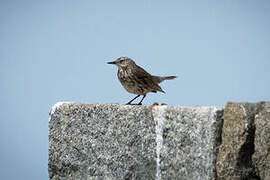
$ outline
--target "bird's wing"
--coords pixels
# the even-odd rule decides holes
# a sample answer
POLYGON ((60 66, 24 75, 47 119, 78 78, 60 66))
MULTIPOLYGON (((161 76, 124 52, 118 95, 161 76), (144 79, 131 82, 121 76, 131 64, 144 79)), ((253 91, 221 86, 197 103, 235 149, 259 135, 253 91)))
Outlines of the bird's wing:
POLYGON ((148 90, 155 91, 159 91, 165 93, 162 89, 153 79, 151 74, 150 74, 142 68, 138 66, 136 67, 138 68, 133 68, 134 70, 134 75, 136 79, 137 77, 137 81, 141 82, 144 86, 144 87, 148 87, 150 89, 148 90))

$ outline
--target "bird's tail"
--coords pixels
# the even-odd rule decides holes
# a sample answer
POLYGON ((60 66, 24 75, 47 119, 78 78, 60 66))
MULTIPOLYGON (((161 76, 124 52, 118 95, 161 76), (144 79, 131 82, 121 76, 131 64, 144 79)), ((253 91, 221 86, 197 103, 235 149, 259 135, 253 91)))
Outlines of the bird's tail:
POLYGON ((154 82, 159 83, 160 83, 165 80, 170 80, 175 78, 178 76, 162 76, 164 77, 156 76, 152 76, 152 77, 154 81, 154 82))

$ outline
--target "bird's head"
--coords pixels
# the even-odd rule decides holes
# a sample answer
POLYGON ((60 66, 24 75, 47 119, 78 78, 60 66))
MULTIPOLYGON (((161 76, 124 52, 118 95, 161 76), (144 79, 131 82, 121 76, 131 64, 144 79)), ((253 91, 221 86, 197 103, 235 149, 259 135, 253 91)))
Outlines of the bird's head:
POLYGON ((117 58, 115 61, 109 62, 107 63, 110 64, 114 64, 118 66, 120 68, 125 68, 129 66, 135 65, 135 62, 131 59, 127 57, 121 57, 117 58))

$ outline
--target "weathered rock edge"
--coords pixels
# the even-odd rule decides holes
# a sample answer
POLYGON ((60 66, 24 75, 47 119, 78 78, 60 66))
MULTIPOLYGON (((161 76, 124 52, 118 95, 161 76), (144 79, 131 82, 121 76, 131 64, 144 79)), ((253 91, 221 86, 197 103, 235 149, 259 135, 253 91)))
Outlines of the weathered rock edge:
POLYGON ((236 103, 228 102, 224 110, 224 122, 222 130, 222 142, 220 146, 217 161, 217 173, 218 179, 257 179, 270 180, 270 107, 270 102, 250 103, 236 103))

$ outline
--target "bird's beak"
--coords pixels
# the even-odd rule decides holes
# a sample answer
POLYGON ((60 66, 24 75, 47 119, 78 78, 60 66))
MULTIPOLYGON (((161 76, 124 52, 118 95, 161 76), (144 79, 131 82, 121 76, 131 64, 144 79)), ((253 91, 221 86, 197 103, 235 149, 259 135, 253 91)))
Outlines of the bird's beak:
POLYGON ((116 62, 114 61, 110 62, 107 62, 107 64, 116 64, 116 62))

